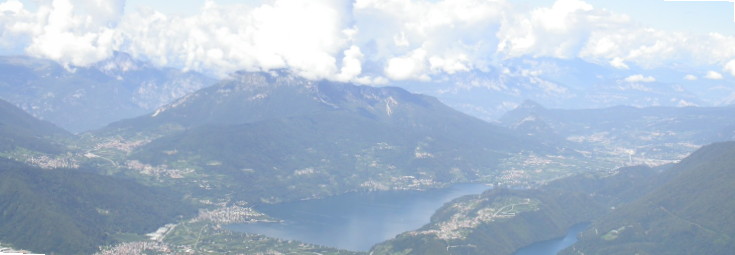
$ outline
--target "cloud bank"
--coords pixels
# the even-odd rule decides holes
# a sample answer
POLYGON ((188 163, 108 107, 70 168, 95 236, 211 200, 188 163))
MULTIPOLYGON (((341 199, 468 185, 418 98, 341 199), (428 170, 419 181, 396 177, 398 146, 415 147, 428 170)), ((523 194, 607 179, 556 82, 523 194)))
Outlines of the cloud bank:
MULTIPOLYGON (((503 0, 273 0, 254 5, 223 5, 211 0, 206 1, 198 14, 187 16, 171 16, 147 8, 124 13, 125 0, 40 0, 36 9, 32 10, 17 0, 0 1, 0 46, 5 52, 20 48, 28 55, 55 60, 67 67, 86 66, 108 58, 117 50, 162 66, 171 66, 223 76, 238 70, 259 71, 286 69, 309 79, 325 79, 363 83, 383 83, 389 80, 429 80, 438 75, 491 69, 504 59, 527 56, 539 57, 578 58, 620 69, 629 69, 631 65, 651 68, 684 63, 712 66, 729 75, 735 75, 735 37, 718 34, 690 34, 652 29, 639 24, 624 15, 597 8, 581 0, 558 0, 549 7, 529 8, 503 0)), ((627 77, 640 82, 647 82, 651 77, 627 77)), ((717 78, 713 73, 704 78, 717 78)))

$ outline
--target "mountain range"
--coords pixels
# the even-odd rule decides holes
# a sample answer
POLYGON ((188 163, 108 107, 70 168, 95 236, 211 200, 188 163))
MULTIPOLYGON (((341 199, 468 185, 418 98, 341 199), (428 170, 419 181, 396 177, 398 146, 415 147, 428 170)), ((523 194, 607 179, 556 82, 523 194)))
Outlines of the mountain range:
POLYGON ((526 136, 516 135, 509 130, 463 114, 444 105, 434 98, 410 93, 400 88, 379 88, 321 81, 314 82, 288 75, 275 76, 262 73, 243 73, 216 85, 203 89, 160 108, 151 114, 114 123, 92 134, 100 139, 107 137, 125 137, 130 142, 138 140, 146 141, 129 153, 129 159, 153 166, 186 169, 190 174, 175 181, 181 186, 197 186, 206 181, 208 189, 235 191, 240 198, 252 201, 256 198, 291 199, 327 195, 353 190, 376 190, 429 187, 450 183, 472 181, 490 178, 496 174, 500 160, 522 150, 555 151, 553 147, 545 146, 526 136))
MULTIPOLYGON (((67 254, 88 253, 103 245, 128 240, 141 240, 141 235, 163 225, 192 216, 194 210, 318 198, 350 192, 434 188, 462 182, 487 182, 499 185, 516 184, 525 177, 531 190, 497 189, 478 196, 462 198, 442 207, 425 227, 406 233, 373 248, 375 253, 446 253, 480 254, 492 248, 504 255, 532 242, 555 237, 577 222, 591 221, 595 234, 588 230, 574 249, 602 253, 637 249, 654 251, 663 233, 676 233, 675 240, 693 234, 693 242, 680 242, 696 249, 714 239, 711 251, 718 253, 731 248, 729 225, 713 226, 713 222, 729 222, 729 203, 716 203, 722 194, 729 194, 730 143, 708 146, 678 162, 702 145, 735 138, 735 110, 732 106, 692 107, 640 107, 620 106, 591 109, 548 109, 533 101, 525 101, 494 122, 487 122, 454 109, 442 103, 463 90, 441 93, 439 98, 413 92, 427 89, 420 84, 398 84, 408 88, 363 86, 322 80, 311 81, 284 71, 236 73, 217 83, 202 74, 155 68, 119 52, 112 59, 87 68, 63 67, 53 62, 25 57, 2 57, 1 62, 0 96, 10 102, 0 101, 0 152, 3 176, 0 195, 3 211, 1 242, 42 252, 67 254), (636 167, 614 170, 610 165, 648 164, 659 168, 636 167), (630 244, 631 240, 646 240, 646 244, 630 244)), ((660 70, 655 81, 623 81, 638 70, 610 70, 572 60, 534 59, 508 63, 507 70, 453 77, 450 81, 497 92, 485 102, 497 111, 515 106, 522 94, 554 107, 566 106, 563 101, 593 91, 580 83, 606 84, 617 80, 619 87, 590 93, 589 100, 570 107, 610 106, 600 98, 622 97, 633 105, 653 105, 675 97, 687 102, 700 103, 729 95, 715 80, 701 83, 719 93, 687 93, 686 86, 674 88, 665 82, 683 74, 672 70, 660 70), (545 71, 528 74, 529 66, 545 71), (598 77, 597 72, 608 72, 610 76, 598 77), (567 70, 557 74, 547 70, 567 70)))
POLYGON ((631 64, 615 67, 607 63, 596 63, 576 58, 565 59, 546 57, 528 57, 507 58, 486 70, 479 70, 441 75, 429 81, 399 81, 391 83, 413 92, 434 96, 453 108, 487 121, 494 121, 526 100, 532 100, 550 108, 571 109, 590 109, 620 106, 647 107, 661 106, 672 107, 696 106, 703 107, 716 107, 729 105, 735 103, 735 87, 731 86, 733 79, 728 77, 717 79, 707 78, 707 69, 695 68, 682 63, 654 69, 631 64))
POLYGON ((120 241, 119 236, 128 233, 140 234, 151 231, 177 215, 190 215, 189 203, 208 208, 212 201, 243 201, 247 203, 274 202, 327 196, 352 191, 431 188, 453 183, 495 178, 500 160, 525 150, 543 152, 555 150, 522 135, 453 110, 434 98, 410 93, 400 88, 379 88, 321 81, 315 82, 285 74, 241 73, 218 84, 198 91, 140 117, 120 121, 98 130, 80 135, 73 135, 45 121, 38 120, 9 103, 3 103, 0 113, 7 131, 1 134, 7 141, 21 141, 26 138, 56 149, 46 150, 22 143, 13 144, 10 158, 31 164, 39 164, 34 159, 39 154, 53 161, 75 162, 64 167, 52 164, 40 165, 48 170, 8 160, 3 193, 9 232, 0 237, 1 242, 36 251, 69 254, 92 251, 101 245, 120 241), (46 235, 36 243, 28 241, 45 229, 54 229, 56 225, 43 221, 30 221, 36 217, 57 222, 62 236, 46 235), (144 214, 152 217, 132 225, 124 220, 140 219, 144 214), (24 236, 15 234, 14 229, 26 229, 24 236), (191 201, 179 201, 183 193, 191 201), (158 200, 166 201, 155 205, 148 204, 158 200), (48 224, 45 228, 33 223, 48 224))
MULTIPOLYGON (((693 106, 708 107, 725 106, 735 102, 735 90, 728 79, 706 79, 706 71, 682 66, 649 69, 634 65, 618 68, 605 64, 594 63, 578 59, 568 59, 520 57, 506 60, 490 69, 482 71, 462 72, 434 77, 427 81, 396 81, 389 84, 416 93, 434 96, 444 103, 460 111, 487 121, 494 121, 526 100, 532 100, 551 108, 576 109, 604 108, 622 105, 638 107, 666 106, 671 107, 693 106)), ((138 60, 123 52, 116 52, 113 57, 88 67, 64 67, 52 61, 21 56, 0 57, 0 97, 17 105, 39 118, 50 121, 74 133, 100 128, 112 122, 145 114, 190 93, 215 83, 215 79, 200 73, 172 68, 161 68, 147 62, 138 60)))
POLYGON ((77 133, 102 127, 111 122, 144 114, 175 99, 214 83, 213 79, 196 72, 186 72, 171 68, 159 68, 145 62, 135 60, 127 54, 118 52, 111 58, 87 67, 64 67, 53 61, 22 56, 4 56, 0 58, 0 98, 13 103, 34 116, 51 122, 71 132, 77 133))

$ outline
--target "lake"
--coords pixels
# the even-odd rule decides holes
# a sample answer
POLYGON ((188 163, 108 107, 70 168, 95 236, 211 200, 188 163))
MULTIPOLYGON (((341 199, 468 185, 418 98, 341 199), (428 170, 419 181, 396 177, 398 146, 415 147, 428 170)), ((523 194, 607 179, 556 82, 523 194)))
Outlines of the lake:
POLYGON ((568 229, 566 236, 560 238, 544 241, 538 242, 522 248, 517 251, 514 255, 555 255, 564 249, 572 245, 578 241, 577 235, 585 230, 590 224, 588 223, 580 223, 582 224, 577 224, 568 229))
POLYGON ((271 205, 261 205, 255 209, 285 222, 279 223, 234 224, 226 227, 231 230, 240 232, 260 234, 287 240, 296 240, 309 243, 356 251, 368 251, 373 245, 392 238, 401 233, 419 228, 429 222, 432 214, 445 203, 464 195, 479 194, 491 187, 483 184, 458 184, 447 188, 422 191, 391 191, 352 193, 321 199, 291 202, 271 205))

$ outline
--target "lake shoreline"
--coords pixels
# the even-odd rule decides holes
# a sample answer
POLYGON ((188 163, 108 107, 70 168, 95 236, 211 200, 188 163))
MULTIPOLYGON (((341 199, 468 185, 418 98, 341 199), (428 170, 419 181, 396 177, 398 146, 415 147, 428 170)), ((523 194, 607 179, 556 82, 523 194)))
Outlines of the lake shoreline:
POLYGON ((353 192, 325 198, 295 201, 276 204, 260 204, 253 208, 277 219, 284 220, 280 223, 261 223, 230 224, 224 227, 231 231, 255 234, 260 234, 285 240, 292 240, 355 251, 369 251, 374 245, 392 238, 401 233, 417 229, 430 222, 430 218, 440 207, 454 199, 467 195, 479 194, 493 187, 483 183, 469 183, 465 184, 454 184, 444 188, 420 190, 396 190, 372 192, 353 192))

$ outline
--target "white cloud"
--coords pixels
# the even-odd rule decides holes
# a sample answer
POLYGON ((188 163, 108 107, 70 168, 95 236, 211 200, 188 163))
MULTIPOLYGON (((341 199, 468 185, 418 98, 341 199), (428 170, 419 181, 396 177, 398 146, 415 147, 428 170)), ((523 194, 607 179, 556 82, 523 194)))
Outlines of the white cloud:
POLYGON ((704 77, 707 79, 714 80, 720 80, 724 78, 722 74, 718 72, 714 71, 708 71, 704 77))
POLYGON ((688 74, 684 76, 685 81, 686 80, 693 81, 698 80, 698 77, 694 75, 690 74, 688 74))
POLYGON ((726 63, 723 69, 727 72, 731 74, 733 76, 735 76, 735 59, 733 59, 726 63))
POLYGON ((606 11, 596 9, 591 5, 581 0, 558 0, 550 8, 540 8, 533 10, 526 14, 518 13, 505 20, 498 34, 500 41, 498 48, 499 52, 509 57, 513 57, 525 55, 558 57, 563 58, 570 58, 578 56, 581 50, 586 47, 587 41, 591 34, 597 31, 608 30, 613 30, 619 27, 627 26, 628 19, 626 16, 614 15, 606 11))
MULTIPOLYGON (((722 66, 725 73, 735 74, 735 37, 713 33, 699 35, 661 31, 644 27, 627 16, 600 9, 582 0, 558 0, 550 6, 530 9, 506 0, 359 0, 351 1, 329 0, 271 0, 259 5, 230 4, 224 5, 207 0, 198 14, 186 16, 168 16, 154 10, 138 10, 123 14, 124 0, 53 0, 39 1, 37 10, 30 11, 17 0, 5 0, 0 6, 0 51, 20 48, 31 55, 55 60, 67 66, 84 66, 110 57, 114 51, 123 51, 156 64, 203 71, 221 76, 236 70, 260 71, 285 68, 306 78, 370 83, 409 79, 427 80, 438 75, 492 69, 501 59, 525 56, 577 58, 626 70, 631 66, 660 67, 675 63, 691 63, 695 65, 722 66)), ((627 77, 643 83, 653 76, 627 77)))
POLYGON ((389 59, 385 71, 386 75, 390 78, 396 80, 417 79, 426 80, 430 78, 425 75, 426 50, 418 49, 410 53, 409 55, 401 57, 396 57, 389 59))
POLYGON ((278 0, 252 8, 244 5, 219 5, 211 1, 206 1, 200 13, 192 16, 168 16, 152 10, 140 10, 123 15, 124 0, 54 0, 46 4, 41 3, 34 14, 19 7, 15 0, 11 0, 2 4, 2 8, 12 10, 1 14, 3 31, 11 29, 14 39, 27 35, 30 42, 24 50, 31 55, 51 59, 66 65, 85 66, 109 57, 117 50, 128 52, 137 57, 148 59, 159 65, 169 65, 209 72, 223 76, 236 70, 266 70, 286 68, 303 77, 314 79, 325 78, 347 80, 357 77, 356 71, 361 71, 361 54, 359 48, 351 48, 350 42, 355 29, 349 27, 349 3, 338 1, 278 0), (343 64, 348 66, 338 66, 338 62, 343 64))
POLYGON ((342 61, 342 67, 338 76, 337 75, 337 80, 346 82, 352 80, 356 77, 362 73, 362 61, 363 55, 361 52, 359 47, 353 45, 348 49, 344 51, 344 57, 342 61))
POLYGON ((8 1, 1 3, 0 4, 0 13, 8 12, 13 13, 23 12, 24 8, 23 4, 20 1, 16 0, 8 0, 8 1))
POLYGON ((645 76, 641 74, 639 74, 635 75, 629 76, 624 79, 624 81, 631 83, 647 83, 654 82, 656 81, 655 77, 649 76, 645 76))
POLYGON ((578 58, 597 63, 608 63, 614 67, 623 69, 631 63, 647 68, 663 67, 675 63, 685 62, 694 65, 716 65, 735 58, 735 47, 727 46, 735 44, 735 36, 727 36, 715 33, 705 34, 694 34, 664 31, 646 27, 632 20, 628 16, 596 8, 583 1, 577 0, 558 0, 550 7, 534 9, 528 12, 510 13, 503 23, 498 34, 499 39, 498 52, 506 57, 530 56, 568 58, 578 58))
POLYGON ((312 1, 302 0, 292 1, 278 0, 270 4, 266 4, 253 8, 243 5, 220 5, 208 0, 200 13, 189 17, 168 16, 154 12, 138 12, 132 14, 121 23, 120 30, 132 42, 123 49, 137 56, 152 56, 152 60, 160 64, 182 66, 189 69, 210 71, 221 76, 237 70, 264 71, 283 68, 287 68, 297 74, 310 79, 321 79, 325 78, 346 81, 356 77, 362 69, 361 63, 362 55, 359 46, 350 45, 351 38, 358 31, 347 26, 349 18, 344 10, 349 7, 344 3, 335 1, 312 1), (340 58, 344 66, 337 66, 340 58))
POLYGON ((698 106, 696 103, 690 102, 683 99, 678 99, 674 98, 670 100, 672 101, 672 102, 677 104, 678 107, 694 107, 698 106))
POLYGON ((494 35, 498 28, 502 13, 509 5, 503 0, 441 0, 437 1, 417 0, 357 0, 354 5, 354 14, 355 24, 361 31, 356 37, 356 41, 366 53, 366 60, 372 64, 382 66, 385 75, 393 79, 428 79, 431 75, 441 73, 453 73, 478 69, 486 70, 490 61, 494 57, 497 40, 494 35))
POLYGON ((625 69, 625 70, 629 69, 629 65, 625 64, 623 59, 618 57, 615 57, 608 63, 612 66, 618 69, 625 69))
POLYGON ((73 3, 78 6, 74 10, 85 14, 92 19, 92 23, 98 24, 103 26, 114 27, 124 13, 125 0, 77 0, 73 3))
POLYGON ((726 46, 735 43, 735 37, 717 34, 697 35, 662 31, 648 28, 638 27, 632 25, 616 31, 601 31, 592 33, 588 40, 587 46, 580 53, 580 57, 591 60, 601 60, 620 57, 644 67, 652 68, 666 66, 671 63, 686 62, 696 65, 716 65, 735 57, 735 50, 726 46))
POLYGON ((466 64, 469 60, 468 56, 461 53, 455 55, 451 55, 446 58, 436 56, 429 58, 430 69, 435 72, 444 72, 449 74, 453 74, 457 72, 470 71, 470 69, 466 64))
POLYGON ((123 2, 118 0, 112 1, 81 1, 59 0, 47 1, 45 5, 41 5, 35 13, 25 10, 23 5, 17 1, 12 0, 2 3, 0 17, 3 33, 3 44, 8 44, 8 40, 17 40, 28 43, 24 50, 30 55, 55 60, 66 66, 75 65, 88 65, 111 56, 114 49, 120 41, 117 34, 113 27, 122 13, 123 2))

